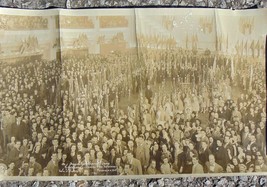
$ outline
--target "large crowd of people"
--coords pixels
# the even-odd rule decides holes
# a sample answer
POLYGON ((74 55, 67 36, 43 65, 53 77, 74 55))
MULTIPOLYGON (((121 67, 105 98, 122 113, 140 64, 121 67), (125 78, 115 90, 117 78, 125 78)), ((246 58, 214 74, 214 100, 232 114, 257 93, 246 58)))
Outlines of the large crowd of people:
POLYGON ((1 161, 7 165, 6 175, 13 176, 55 176, 62 175, 69 176, 167 174, 258 172, 267 172, 266 157, 265 127, 266 117, 265 106, 266 102, 265 87, 265 65, 255 58, 220 55, 207 51, 190 51, 181 49, 169 50, 147 49, 138 55, 130 54, 91 55, 86 58, 73 58, 63 59, 62 63, 42 61, 24 64, 2 65, 0 77, 1 117, 1 161))

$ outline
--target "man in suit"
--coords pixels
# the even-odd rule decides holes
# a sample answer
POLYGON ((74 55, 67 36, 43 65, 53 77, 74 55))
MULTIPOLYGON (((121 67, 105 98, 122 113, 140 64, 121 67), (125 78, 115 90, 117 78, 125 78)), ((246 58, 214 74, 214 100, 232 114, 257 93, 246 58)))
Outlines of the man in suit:
POLYGON ((208 146, 208 142, 204 140, 202 142, 201 140, 201 145, 198 152, 199 156, 200 165, 201 164, 204 166, 208 161, 209 156, 211 153, 211 152, 208 146))
POLYGON ((223 145, 222 142, 224 142, 220 139, 217 139, 216 143, 217 145, 213 153, 218 164, 222 166, 225 171, 226 169, 226 167, 229 161, 228 158, 228 153, 226 149, 223 145))
POLYGON ((20 152, 21 142, 20 141, 16 141, 16 144, 15 145, 10 151, 7 159, 9 160, 9 163, 14 162, 16 165, 16 162, 23 156, 19 154, 21 153, 20 152))
POLYGON ((131 169, 129 164, 127 162, 124 166, 124 170, 123 171, 120 175, 134 175, 133 171, 131 169))
POLYGON ((107 175, 108 173, 107 166, 109 166, 109 162, 107 160, 103 159, 103 153, 100 151, 98 151, 96 155, 96 159, 93 161, 94 169, 94 175, 107 175))
POLYGON ((207 171, 205 172, 210 173, 222 173, 223 171, 223 170, 222 166, 221 166, 215 162, 215 156, 211 154, 209 156, 209 160, 206 164, 207 171))
POLYGON ((264 161, 264 159, 262 155, 258 156, 257 160, 258 164, 257 164, 259 167, 261 172, 267 172, 267 166, 264 161))
POLYGON ((136 138, 136 145, 139 145, 136 148, 136 157, 135 155, 136 159, 137 159, 141 162, 143 169, 147 168, 149 164, 150 155, 149 154, 149 148, 147 147, 143 136, 138 136, 140 137, 136 138))
POLYGON ((48 171, 50 176, 58 176, 59 170, 58 162, 57 153, 52 153, 51 159, 48 163, 46 167, 46 168, 48 171))
POLYGON ((150 175, 154 175, 159 173, 156 168, 156 161, 155 160, 151 160, 150 164, 146 171, 146 174, 150 175))
POLYGON ((134 143, 133 140, 129 140, 127 144, 129 146, 127 147, 130 153, 131 152, 135 157, 136 152, 136 148, 134 143))
POLYGON ((29 159, 29 167, 32 168, 33 168, 33 174, 34 176, 41 172, 42 172, 42 166, 38 163, 36 161, 34 157, 35 156, 30 156, 29 159))
POLYGON ((115 149, 117 154, 122 155, 123 153, 126 148, 126 146, 124 146, 121 140, 117 139, 116 142, 115 149))
POLYGON ((198 159, 197 155, 193 155, 192 158, 193 165, 192 168, 192 174, 199 173, 204 173, 204 171, 203 166, 199 163, 199 159, 198 159))
POLYGON ((130 152, 128 152, 127 155, 127 161, 130 165, 132 170, 135 175, 142 175, 142 168, 141 163, 138 159, 134 158, 132 153, 130 152))
POLYGON ((48 150, 47 154, 48 158, 52 158, 51 157, 53 153, 57 153, 57 151, 59 147, 58 140, 57 139, 53 139, 52 141, 52 145, 48 150))
POLYGON ((8 110, 7 110, 3 112, 2 119, 2 124, 4 144, 5 145, 7 144, 8 140, 10 140, 12 136, 12 130, 14 126, 16 119, 15 121, 15 116, 13 116, 11 112, 8 110))

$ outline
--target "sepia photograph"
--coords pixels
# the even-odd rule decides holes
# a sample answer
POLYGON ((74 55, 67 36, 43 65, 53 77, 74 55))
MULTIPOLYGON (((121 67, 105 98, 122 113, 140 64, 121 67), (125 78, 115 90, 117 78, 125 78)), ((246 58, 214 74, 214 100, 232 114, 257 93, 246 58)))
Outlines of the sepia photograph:
POLYGON ((266 137, 266 44, 267 22, 262 17, 267 16, 266 9, 238 11, 208 9, 140 8, 136 9, 59 10, 28 11, 24 10, 0 9, 0 125, 0 177, 8 179, 14 177, 31 177, 36 176, 42 179, 52 177, 134 177, 195 176, 249 174, 254 173, 267 174, 266 137))

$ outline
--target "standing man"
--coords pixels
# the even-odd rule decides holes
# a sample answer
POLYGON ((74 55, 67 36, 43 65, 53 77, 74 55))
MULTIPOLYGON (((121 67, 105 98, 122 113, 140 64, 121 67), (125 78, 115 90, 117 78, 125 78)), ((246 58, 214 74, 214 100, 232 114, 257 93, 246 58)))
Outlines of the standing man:
POLYGON ((49 175, 50 176, 58 176, 59 170, 58 162, 57 153, 52 153, 51 159, 48 163, 46 167, 47 171, 48 169, 49 175))
POLYGON ((141 163, 138 159, 134 158, 132 153, 130 152, 128 152, 127 155, 127 162, 129 163, 134 174, 135 175, 142 175, 142 168, 141 163))

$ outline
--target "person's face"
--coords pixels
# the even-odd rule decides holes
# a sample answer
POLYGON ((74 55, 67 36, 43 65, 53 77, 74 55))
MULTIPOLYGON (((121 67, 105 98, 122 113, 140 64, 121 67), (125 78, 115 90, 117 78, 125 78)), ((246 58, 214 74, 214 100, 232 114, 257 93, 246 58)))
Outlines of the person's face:
POLYGON ((132 160, 133 156, 131 153, 127 153, 127 158, 128 160, 132 160))
POLYGON ((34 163, 35 162, 35 158, 34 157, 30 157, 29 161, 30 163, 34 163))
POLYGON ((77 145, 77 146, 80 151, 83 147, 82 143, 79 142, 77 145))
POLYGON ((211 156, 210 154, 209 159, 210 164, 215 164, 215 158, 212 154, 211 156))
POLYGON ((43 172, 43 176, 49 176, 49 174, 48 170, 44 170, 43 172))
POLYGON ((95 145, 94 147, 97 152, 101 150, 100 149, 99 145, 95 145))
POLYGON ((261 166, 260 165, 256 165, 255 168, 255 172, 261 172, 261 166))
POLYGON ((16 146, 17 149, 19 149, 21 145, 21 142, 16 142, 15 146, 16 146))
POLYGON ((90 156, 94 158, 95 156, 95 151, 96 150, 92 149, 90 151, 90 156))
POLYGON ((253 123, 251 123, 250 127, 252 128, 250 129, 255 129, 255 124, 253 123))
POLYGON ((57 154, 53 154, 52 156, 52 160, 55 161, 57 160, 57 154))
POLYGON ((264 163, 264 160, 262 156, 259 156, 257 160, 258 160, 258 162, 260 165, 264 163))
POLYGON ((121 158, 116 158, 115 162, 117 166, 121 164, 121 158))
POLYGON ((77 136, 77 135, 74 131, 72 134, 73 139, 74 138, 78 137, 77 136))
POLYGON ((201 142, 201 147, 204 148, 208 147, 207 146, 207 143, 204 141, 201 142))
POLYGON ((194 165, 198 163, 198 161, 196 157, 193 157, 192 160, 192 162, 194 165))
POLYGON ((90 158, 90 154, 88 153, 86 153, 84 157, 85 157, 85 160, 89 160, 90 158))
POLYGON ((153 161, 151 163, 151 168, 156 168, 156 163, 157 162, 153 161))
POLYGON ((92 143, 90 142, 87 143, 87 148, 90 149, 92 148, 92 143))
POLYGON ((134 145, 133 141, 128 141, 128 145, 129 147, 133 147, 134 145))
POLYGON ((235 159, 232 159, 233 164, 235 165, 239 164, 238 163, 237 159, 233 158, 235 159))
POLYGON ((162 148, 163 151, 167 151, 167 146, 165 145, 163 145, 162 148))
POLYGON ((168 158, 164 158, 163 162, 165 163, 163 164, 167 164, 168 162, 168 158))
POLYGON ((217 146, 221 147, 222 146, 222 142, 219 140, 217 140, 217 146))
POLYGON ((249 163, 250 162, 252 157, 250 156, 252 155, 246 155, 246 159, 249 163))
POLYGON ((103 150, 106 150, 107 148, 107 144, 105 143, 104 142, 102 146, 103 150))
POLYGON ((138 137, 140 138, 137 138, 139 143, 141 144, 144 143, 144 138, 142 137, 138 137))
POLYGON ((102 159, 103 155, 102 152, 98 152, 97 155, 97 159, 102 159))
POLYGON ((124 172, 127 173, 129 172, 130 168, 130 167, 127 163, 124 168, 124 172))
POLYGON ((53 140, 53 146, 58 146, 58 140, 53 140))
POLYGON ((239 170, 241 173, 245 173, 246 171, 246 166, 242 165, 239 166, 239 170))
POLYGON ((63 160, 66 160, 67 159, 67 155, 65 154, 63 154, 62 157, 63 160))
POLYGON ((126 131, 124 129, 122 132, 123 137, 124 136, 126 136, 126 131))
POLYGON ((13 162, 10 164, 9 163, 9 168, 12 169, 14 169, 15 165, 13 162))
POLYGON ((26 139, 23 140, 23 145, 26 146, 28 142, 28 140, 26 139))
POLYGON ((192 142, 191 141, 188 145, 190 150, 193 150, 194 148, 194 146, 192 142))
POLYGON ((66 138, 66 143, 69 144, 71 143, 71 139, 69 138, 70 137, 66 138))
POLYGON ((250 140, 253 142, 257 140, 256 139, 255 136, 250 136, 250 140))
POLYGON ((232 169, 231 169, 230 165, 227 165, 226 170, 227 173, 232 173, 232 169))

